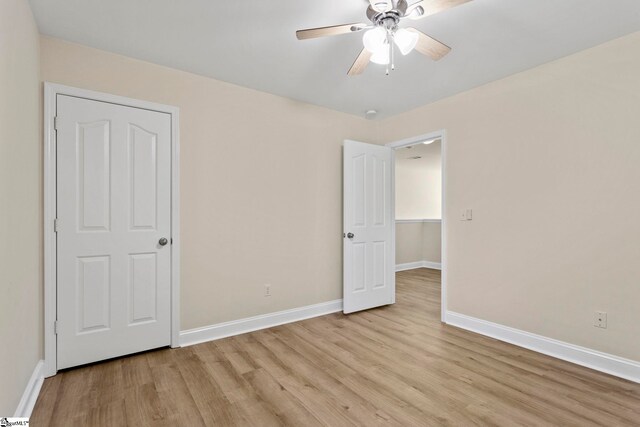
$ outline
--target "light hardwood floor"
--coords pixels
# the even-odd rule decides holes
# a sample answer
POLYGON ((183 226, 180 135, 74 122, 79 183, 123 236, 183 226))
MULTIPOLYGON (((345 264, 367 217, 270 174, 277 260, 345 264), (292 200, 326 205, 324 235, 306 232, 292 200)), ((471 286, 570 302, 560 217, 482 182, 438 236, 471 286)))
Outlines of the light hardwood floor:
POLYGON ((335 314, 181 349, 164 349, 66 371, 46 380, 31 419, 31 426, 126 426, 165 425, 169 426, 286 425, 298 426, 397 425, 409 426, 470 425, 537 425, 588 426, 640 425, 640 385, 587 369, 440 323, 440 273, 434 270, 420 269, 397 273, 397 301, 395 305, 350 315, 335 314))

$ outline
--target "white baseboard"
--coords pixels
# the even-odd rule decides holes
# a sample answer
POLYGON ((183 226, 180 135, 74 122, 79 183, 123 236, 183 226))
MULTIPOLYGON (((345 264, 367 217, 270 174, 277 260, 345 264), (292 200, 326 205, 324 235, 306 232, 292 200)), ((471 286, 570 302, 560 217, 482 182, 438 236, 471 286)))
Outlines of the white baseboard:
POLYGON ((312 305, 256 316, 199 328, 182 331, 180 333, 180 346, 187 346, 250 332, 289 323, 337 312, 343 309, 342 299, 312 305))
POLYGON ((22 418, 26 418, 30 417, 40 392, 44 379, 44 361, 40 360, 36 365, 31 377, 28 382, 14 415, 14 417, 22 418))
POLYGON ((396 272, 401 271, 411 270, 413 269, 422 268, 423 264, 422 260, 417 262, 415 262, 400 264, 396 264, 395 269, 396 272))
POLYGON ((640 384, 640 363, 635 361, 549 338, 487 321, 449 311, 446 314, 446 324, 481 334, 544 354, 622 378, 635 382, 640 384))
POLYGON ((441 270, 441 263, 437 262, 425 261, 418 261, 416 262, 407 263, 401 264, 397 264, 395 268, 395 272, 410 270, 420 268, 425 268, 441 270))
POLYGON ((439 262, 423 261, 423 268, 427 268, 432 269, 441 270, 441 263, 439 262))

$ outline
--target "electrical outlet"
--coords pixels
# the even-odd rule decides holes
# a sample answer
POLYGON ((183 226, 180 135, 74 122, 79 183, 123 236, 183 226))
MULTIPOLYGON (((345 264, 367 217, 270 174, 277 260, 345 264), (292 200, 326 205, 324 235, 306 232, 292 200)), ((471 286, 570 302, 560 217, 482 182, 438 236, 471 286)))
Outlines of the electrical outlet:
POLYGON ((267 297, 271 296, 271 285, 269 284, 265 284, 264 289, 264 296, 267 297))
POLYGON ((594 322, 594 326, 600 328, 606 329, 607 327, 607 314, 606 312, 602 312, 596 311, 595 313, 594 322))

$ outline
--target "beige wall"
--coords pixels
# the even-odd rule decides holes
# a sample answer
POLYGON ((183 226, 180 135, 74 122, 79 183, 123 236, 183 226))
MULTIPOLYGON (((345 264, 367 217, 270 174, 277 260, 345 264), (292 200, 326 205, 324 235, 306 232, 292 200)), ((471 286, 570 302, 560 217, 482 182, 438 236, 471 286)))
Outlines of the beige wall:
POLYGON ((424 261, 439 263, 441 262, 441 226, 440 222, 413 222, 409 223, 399 222, 396 225, 396 265, 424 261))
POLYGON ((337 299, 342 296, 342 184, 341 147, 344 139, 371 140, 375 129, 363 119, 172 69, 45 37, 41 39, 42 80, 178 106, 180 110, 181 132, 182 329, 188 329, 275 311, 337 299), (272 284, 272 297, 264 297, 264 284, 272 284))
POLYGON ((12 416, 28 381, 37 363, 42 357, 42 257, 41 228, 42 208, 40 111, 38 33, 27 0, 1 0, 0 5, 0 302, 0 336, 2 349, 0 353, 0 416, 12 416))
POLYGON ((448 262, 449 310, 640 361, 640 342, 637 338, 640 321, 640 244, 640 223, 636 214, 640 207, 640 33, 634 34, 380 122, 381 141, 397 140, 441 129, 447 130, 446 195, 448 262), (592 327, 595 310, 608 311, 608 330, 592 327), (471 207, 474 213, 473 221, 458 222, 456 212, 471 207))
POLYGON ((422 260, 435 263, 441 263, 441 222, 424 222, 422 225, 422 260))
POLYGON ((442 181, 441 158, 441 144, 439 140, 427 145, 419 144, 408 148, 401 148, 396 150, 395 172, 395 199, 396 219, 441 219, 442 211, 442 181), (415 156, 421 159, 410 159, 415 156))
POLYGON ((396 223, 396 264, 402 264, 423 261, 422 254, 422 242, 423 244, 422 227, 423 223, 419 222, 420 223, 396 223))

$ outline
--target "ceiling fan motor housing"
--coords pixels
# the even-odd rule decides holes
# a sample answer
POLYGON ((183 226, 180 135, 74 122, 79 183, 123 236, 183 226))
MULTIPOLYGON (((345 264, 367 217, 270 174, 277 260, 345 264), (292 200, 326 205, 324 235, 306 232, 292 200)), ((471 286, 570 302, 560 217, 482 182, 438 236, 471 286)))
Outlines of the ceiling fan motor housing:
POLYGON ((384 26, 388 28, 390 26, 396 26, 402 17, 404 17, 408 6, 406 0, 392 0, 393 8, 387 11, 383 12, 376 11, 372 6, 369 6, 366 13, 369 20, 376 26, 384 26))

